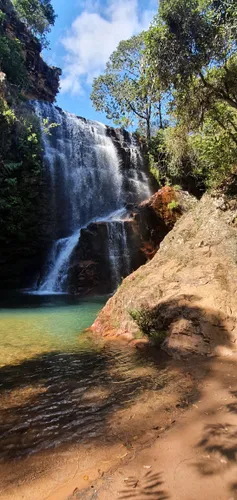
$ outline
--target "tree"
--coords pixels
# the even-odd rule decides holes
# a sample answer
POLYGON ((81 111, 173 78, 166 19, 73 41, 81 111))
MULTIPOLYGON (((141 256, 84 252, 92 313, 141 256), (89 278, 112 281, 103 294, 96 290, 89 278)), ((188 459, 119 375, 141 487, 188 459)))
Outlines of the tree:
POLYGON ((39 39, 41 43, 44 47, 48 45, 46 38, 46 34, 50 31, 50 26, 54 25, 56 17, 53 7, 51 4, 51 0, 13 0, 13 4, 18 14, 20 19, 25 23, 33 34, 35 36, 39 39))
POLYGON ((162 87, 166 89, 187 91, 196 77, 199 85, 206 90, 208 95, 214 99, 223 101, 237 110, 237 91, 236 86, 237 64, 236 51, 237 29, 237 9, 236 0, 162 0, 158 17, 146 36, 147 52, 151 66, 158 72, 162 87))
POLYGON ((151 73, 144 49, 144 32, 139 35, 135 36, 128 40, 120 42, 119 46, 112 54, 108 62, 104 73, 94 80, 91 98, 95 109, 99 111, 105 112, 108 119, 112 119, 116 124, 129 126, 135 120, 136 124, 145 127, 147 140, 150 140, 152 120, 158 117, 162 127, 162 111, 161 106, 162 94, 160 90, 159 78, 155 73, 151 73))
POLYGON ((166 153, 168 175, 172 178, 177 177, 182 179, 191 175, 196 179, 196 186, 200 180, 207 186, 213 186, 231 173, 236 166, 237 124, 237 0, 161 0, 158 14, 145 36, 146 54, 152 72, 159 74, 160 87, 163 92, 169 91, 172 97, 169 103, 169 113, 172 119, 172 126, 165 131, 163 148, 166 153))

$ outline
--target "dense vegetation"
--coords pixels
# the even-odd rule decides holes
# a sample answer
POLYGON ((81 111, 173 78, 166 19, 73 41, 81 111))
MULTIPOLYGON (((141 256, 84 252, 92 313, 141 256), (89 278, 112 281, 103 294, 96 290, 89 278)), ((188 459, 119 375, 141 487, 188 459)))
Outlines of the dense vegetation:
POLYGON ((236 168, 237 146, 237 6, 236 0, 162 0, 157 15, 148 31, 119 44, 118 48, 111 56, 104 73, 94 80, 92 98, 96 109, 105 111, 108 117, 121 123, 137 125, 139 134, 146 135, 151 170, 161 184, 168 181, 188 185, 193 183, 201 189, 218 186, 236 168))
POLYGON ((0 101, 0 148, 1 152, 0 159, 0 217, 1 233, 0 238, 1 248, 7 244, 14 242, 14 246, 20 245, 27 240, 37 238, 37 227, 39 219, 39 209, 40 203, 39 194, 41 170, 41 154, 39 125, 37 120, 33 118, 32 113, 30 112, 20 104, 13 110, 3 97, 0 101))
MULTIPOLYGON (((20 261, 27 259, 27 255, 34 255, 40 245, 40 239, 42 231, 40 231, 42 203, 41 195, 42 173, 42 161, 41 134, 39 122, 27 103, 25 96, 30 76, 25 60, 25 53, 26 49, 23 42, 17 38, 12 37, 6 28, 8 21, 6 10, 0 10, 0 218, 1 232, 0 237, 1 259, 1 280, 3 285, 4 267, 11 266, 18 261, 20 274, 20 261)), ((29 0, 14 0, 14 4, 20 17, 35 35, 36 33, 42 41, 54 19, 53 12, 48 0, 41 1, 29 0)), ((18 269, 12 273, 17 277, 18 269)))
POLYGON ((53 8, 51 4, 51 0, 11 0, 17 12, 20 19, 25 23, 32 34, 39 38, 39 39, 43 47, 48 45, 46 36, 50 29, 51 25, 54 25, 56 16, 53 8))

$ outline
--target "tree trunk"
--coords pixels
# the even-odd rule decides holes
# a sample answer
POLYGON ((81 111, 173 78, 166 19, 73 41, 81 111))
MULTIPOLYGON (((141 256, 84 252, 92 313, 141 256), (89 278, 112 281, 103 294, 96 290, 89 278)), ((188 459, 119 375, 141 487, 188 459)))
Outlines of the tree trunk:
POLYGON ((149 144, 151 137, 151 131, 150 122, 150 118, 151 117, 147 118, 146 123, 146 129, 147 141, 149 144))
POLYGON ((162 129, 163 129, 163 121, 162 112, 161 99, 159 99, 158 106, 159 122, 159 128, 162 129))

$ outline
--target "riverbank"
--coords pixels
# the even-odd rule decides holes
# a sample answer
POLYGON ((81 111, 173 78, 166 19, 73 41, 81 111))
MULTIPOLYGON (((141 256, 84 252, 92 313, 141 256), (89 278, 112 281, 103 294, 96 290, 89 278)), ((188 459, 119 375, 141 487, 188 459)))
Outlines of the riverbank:
MULTIPOLYGON (((148 432, 149 439, 138 447, 136 451, 128 456, 96 481, 90 482, 89 487, 81 491, 76 491, 68 498, 79 500, 95 500, 120 499, 159 500, 171 499, 182 500, 211 500, 237 500, 237 485, 236 481, 237 465, 237 376, 236 372, 237 354, 228 357, 209 360, 195 360, 191 369, 192 375, 196 377, 197 386, 196 401, 190 401, 188 409, 175 414, 169 415, 165 428, 157 425, 156 433, 152 437, 148 432)), ((161 416, 157 416, 157 423, 161 416)))
MULTIPOLYGON (((193 358, 184 362, 162 359, 160 363, 165 378, 169 372, 169 383, 156 393, 146 390, 127 407, 122 408, 111 414, 104 429, 104 434, 95 440, 81 444, 75 442, 73 446, 66 445, 31 456, 23 460, 1 465, 1 500, 14 500, 101 500, 113 499, 166 500, 201 500, 237 500, 236 474, 237 470, 237 353, 230 356, 215 358, 193 358)), ((95 390, 90 393, 94 400, 103 394, 95 390)))
MULTIPOLYGON (((211 499, 224 500, 237 499, 236 485, 237 429, 237 352, 224 357, 188 357, 184 360, 173 359, 161 351, 145 346, 130 347, 126 342, 95 340, 83 336, 76 341, 75 332, 70 340, 65 338, 49 351, 44 339, 44 352, 38 353, 25 351, 25 361, 20 355, 19 337, 12 338, 12 348, 17 348, 17 358, 11 365, 8 361, 0 370, 5 385, 1 385, 0 396, 1 453, 0 462, 0 500, 102 500, 124 498, 144 500, 179 499, 190 500, 211 499)), ((25 336, 24 345, 26 350, 27 332, 26 327, 28 320, 32 336, 32 318, 44 317, 44 330, 46 326, 46 312, 51 326, 47 329, 48 342, 53 332, 54 311, 51 307, 41 312, 21 313, 20 325, 24 327, 25 336)), ((63 307, 63 317, 74 312, 63 307)), ((6 330, 6 311, 3 325, 6 330)), ((77 315, 69 320, 75 322, 77 315)))
MULTIPOLYGON (((33 379, 29 388, 27 372, 25 376, 25 386, 19 388, 17 383, 1 401, 2 412, 0 421, 7 417, 5 435, 11 429, 8 440, 3 442, 1 446, 5 456, 1 458, 0 470, 1 500, 32 500, 64 500, 74 493, 89 488, 90 493, 97 480, 103 480, 110 471, 125 465, 169 428, 173 426, 187 407, 198 399, 199 372, 191 374, 192 363, 184 364, 156 351, 150 352, 139 352, 125 345, 120 346, 120 355, 114 355, 118 350, 118 344, 104 347, 100 359, 111 349, 111 361, 103 372, 92 373, 90 387, 84 377, 85 392, 80 392, 83 385, 76 386, 75 372, 71 380, 67 379, 66 375, 58 380, 55 388, 61 395, 59 399, 55 396, 52 385, 35 383, 33 379), (28 430, 24 426, 26 414, 32 419, 28 430), (16 450, 26 450, 28 454, 17 457, 16 450), (132 360, 136 354, 136 365, 132 360), (68 404, 64 405, 65 397, 68 404), (87 416, 91 422, 89 426, 87 416), (111 396, 114 401, 111 405, 111 396), (59 429, 58 435, 55 428, 59 429)), ((76 357, 71 360, 61 353, 56 359, 62 372, 60 357, 65 359, 70 376, 72 361, 75 365, 76 357)), ((54 358, 50 356, 50 364, 54 364, 54 358)), ((208 371, 208 365, 201 370, 208 371)))

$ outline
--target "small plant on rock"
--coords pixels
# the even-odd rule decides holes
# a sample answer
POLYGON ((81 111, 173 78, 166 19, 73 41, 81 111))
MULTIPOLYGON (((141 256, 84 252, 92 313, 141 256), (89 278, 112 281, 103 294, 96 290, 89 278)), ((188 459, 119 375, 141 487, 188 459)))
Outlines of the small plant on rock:
POLYGON ((168 209, 171 211, 177 210, 179 208, 179 204, 176 200, 172 200, 169 204, 168 202, 168 209))
POLYGON ((160 346, 163 342, 167 336, 167 332, 163 330, 159 329, 157 318, 152 311, 144 307, 139 310, 135 309, 129 311, 129 313, 132 318, 138 325, 141 332, 152 340, 154 344, 160 346))

